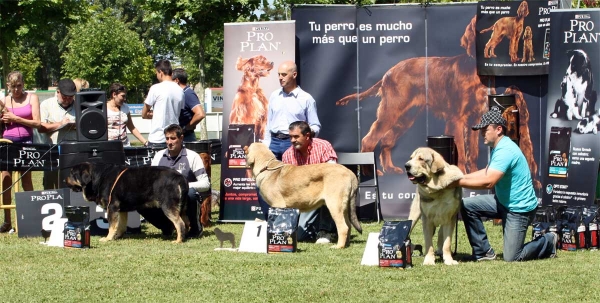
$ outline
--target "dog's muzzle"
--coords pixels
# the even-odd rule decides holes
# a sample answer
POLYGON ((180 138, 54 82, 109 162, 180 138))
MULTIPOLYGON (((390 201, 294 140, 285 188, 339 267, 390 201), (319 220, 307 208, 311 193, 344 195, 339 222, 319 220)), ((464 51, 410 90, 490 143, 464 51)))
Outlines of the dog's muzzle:
POLYGON ((408 161, 405 165, 407 176, 410 181, 414 184, 425 184, 426 182, 426 178, 424 175, 418 176, 413 175, 410 171, 412 167, 408 161))

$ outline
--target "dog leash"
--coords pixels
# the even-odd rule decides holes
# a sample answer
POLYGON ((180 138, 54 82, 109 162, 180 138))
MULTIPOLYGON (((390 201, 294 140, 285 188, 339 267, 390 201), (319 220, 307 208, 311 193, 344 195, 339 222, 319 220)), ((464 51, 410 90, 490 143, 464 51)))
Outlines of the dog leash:
POLYGON ((122 170, 117 177, 112 186, 109 194, 108 203, 106 207, 107 211, 111 201, 112 197, 112 193, 118 181, 124 172, 128 170, 128 168, 126 168, 122 170))
POLYGON ((282 164, 276 167, 272 168, 268 168, 269 163, 274 160, 276 160, 276 158, 272 158, 266 163, 265 167, 262 168, 256 176, 256 177, 261 173, 267 170, 275 170, 283 167, 285 164, 282 163, 282 164))

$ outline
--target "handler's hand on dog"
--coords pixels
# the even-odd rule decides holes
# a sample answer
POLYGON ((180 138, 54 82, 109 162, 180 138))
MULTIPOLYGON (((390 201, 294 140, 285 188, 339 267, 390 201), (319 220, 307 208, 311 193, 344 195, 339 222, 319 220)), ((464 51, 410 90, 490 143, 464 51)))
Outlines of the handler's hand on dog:
POLYGON ((460 187, 460 179, 458 180, 456 180, 449 184, 447 188, 451 188, 460 187))

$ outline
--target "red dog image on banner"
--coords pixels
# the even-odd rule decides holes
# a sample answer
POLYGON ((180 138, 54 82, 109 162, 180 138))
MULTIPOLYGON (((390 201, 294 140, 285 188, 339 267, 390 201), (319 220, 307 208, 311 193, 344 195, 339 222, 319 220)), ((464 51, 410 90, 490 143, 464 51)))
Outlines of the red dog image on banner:
POLYGON ((523 32, 524 18, 529 15, 528 5, 526 1, 522 1, 517 10, 517 16, 513 17, 504 17, 499 19, 489 28, 481 30, 480 33, 485 33, 489 31, 493 31, 489 41, 485 44, 484 57, 487 58, 491 58, 496 57, 495 48, 506 36, 509 40, 509 54, 512 62, 516 62, 519 61, 518 54, 519 42, 523 32))
POLYGON ((506 95, 515 95, 515 105, 512 105, 504 109, 502 115, 507 121, 507 128, 506 135, 510 137, 514 136, 518 133, 519 141, 519 146, 527 160, 530 170, 533 184, 536 189, 540 189, 542 185, 537 175, 538 171, 538 167, 533 155, 533 145, 530 136, 529 122, 530 116, 525 99, 519 88, 513 85, 507 88, 504 93, 506 95), (514 110, 518 110, 518 124, 514 122, 513 115, 508 114, 514 110))
POLYGON ((377 111, 377 119, 371 126, 369 132, 362 140, 362 152, 373 152, 377 144, 381 146, 380 163, 383 171, 378 171, 379 176, 385 173, 403 173, 403 169, 394 165, 391 154, 397 139, 409 129, 427 105, 435 116, 446 121, 445 134, 454 136, 457 147, 459 166, 463 172, 467 166, 471 172, 477 170, 476 160, 479 152, 478 143, 480 134, 476 132, 464 132, 472 125, 477 124, 477 120, 488 110, 487 95, 496 93, 494 88, 486 85, 487 77, 477 75, 475 55, 475 16, 468 25, 461 39, 461 46, 466 49, 466 54, 450 57, 420 57, 403 60, 386 72, 381 80, 364 92, 347 96, 336 102, 337 105, 345 105, 352 100, 361 99, 375 95, 382 98, 377 111), (428 98, 426 101, 426 69, 428 69, 428 98))
MULTIPOLYGON (((377 119, 371 126, 369 132, 362 140, 361 152, 373 152, 379 143, 381 151, 379 157, 382 170, 377 171, 378 175, 386 173, 404 173, 403 169, 393 163, 391 154, 398 138, 403 135, 414 123, 426 106, 434 116, 446 122, 445 133, 454 137, 457 148, 459 169, 464 172, 474 172, 478 170, 476 161, 478 157, 480 132, 468 131, 488 109, 488 94, 495 94, 495 89, 486 84, 490 78, 478 75, 475 57, 475 29, 476 15, 467 26, 465 32, 460 40, 461 46, 466 49, 466 54, 450 57, 424 57, 410 58, 399 62, 385 73, 382 79, 363 93, 349 95, 337 101, 335 105, 345 105, 356 98, 361 101, 367 97, 376 96, 382 97, 377 112, 377 119), (426 100, 426 69, 428 69, 428 96, 426 100)), ((520 90, 516 96, 519 109, 524 108, 520 113, 521 122, 519 126, 522 140, 531 143, 527 124, 529 120, 528 112, 520 90)), ((538 173, 532 149, 525 152, 533 173, 538 173)), ((536 180, 538 188, 542 185, 536 180)))
POLYGON ((242 82, 238 89, 233 101, 232 108, 229 120, 229 124, 255 124, 255 132, 257 139, 263 139, 267 121, 268 101, 262 89, 259 85, 259 81, 261 77, 267 77, 270 71, 273 67, 274 63, 261 55, 258 55, 248 59, 237 58, 236 69, 243 72, 242 82))

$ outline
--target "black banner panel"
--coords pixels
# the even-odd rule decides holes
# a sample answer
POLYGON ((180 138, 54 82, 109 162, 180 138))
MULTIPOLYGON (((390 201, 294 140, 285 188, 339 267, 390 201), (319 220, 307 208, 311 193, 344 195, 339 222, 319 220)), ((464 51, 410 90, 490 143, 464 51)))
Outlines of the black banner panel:
POLYGON ((547 121, 545 129, 545 140, 542 173, 544 180, 543 203, 548 204, 576 206, 593 204, 596 194, 596 184, 598 176, 598 160, 600 156, 600 141, 597 136, 600 119, 598 111, 597 94, 599 83, 593 81, 599 77, 600 49, 599 45, 600 31, 600 10, 556 10, 551 13, 551 41, 550 51, 552 55, 548 85, 548 100, 545 114, 547 121))

